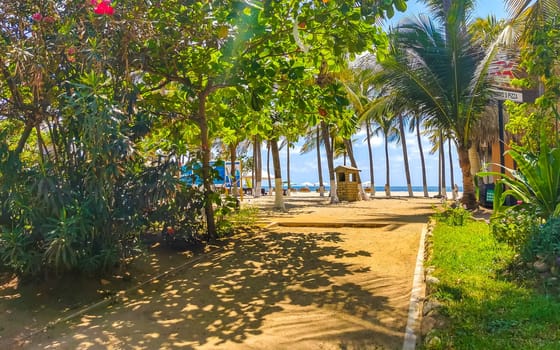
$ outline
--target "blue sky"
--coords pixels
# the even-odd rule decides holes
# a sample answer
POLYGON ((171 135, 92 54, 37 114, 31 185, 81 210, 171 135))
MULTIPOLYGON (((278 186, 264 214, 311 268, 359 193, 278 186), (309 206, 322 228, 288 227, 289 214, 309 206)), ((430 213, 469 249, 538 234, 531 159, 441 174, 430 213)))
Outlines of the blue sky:
MULTIPOLYGON (((291 182, 296 184, 304 182, 318 182, 318 177, 316 155, 315 151, 305 155, 299 155, 299 145, 290 149, 291 169, 291 182)), ((389 147, 391 186, 406 186, 403 156, 401 147, 393 143, 389 147)), ((415 135, 409 134, 406 138, 413 186, 422 186, 422 181, 419 151, 415 135)), ((383 186, 385 182, 385 161, 383 141, 382 137, 375 137, 372 142, 374 165, 375 186, 383 186)), ((356 160, 361 171, 362 181, 370 181, 367 144, 365 140, 365 132, 361 132, 355 137, 357 141, 354 145, 356 160)), ((507 16, 502 0, 479 0, 475 13, 475 17, 485 17, 490 14, 494 14, 498 18, 506 18, 507 16)), ((438 154, 429 155, 429 150, 432 146, 426 138, 422 142, 427 165, 428 186, 438 186, 438 154)), ((403 14, 397 13, 391 22, 397 21, 404 16, 412 16, 422 13, 426 13, 426 9, 419 1, 408 0, 408 10, 403 14)), ((455 181, 460 187, 462 183, 460 170, 456 153, 453 145, 452 157, 454 161, 454 174, 455 181)), ((324 150, 321 148, 324 184, 328 184, 328 170, 324 150)), ((287 178, 286 171, 286 148, 281 151, 281 160, 283 171, 282 177, 285 182, 287 178)), ((266 148, 263 152, 263 168, 266 173, 266 148)), ((343 164, 343 158, 335 159, 335 167, 343 164)), ((447 185, 450 185, 449 170, 447 170, 447 185)), ((445 164, 449 163, 447 154, 445 164)), ((267 179, 263 179, 263 183, 267 184, 267 179)), ((272 171, 272 159, 271 161, 271 173, 272 171)), ((273 172, 270 177, 274 177, 273 172)))

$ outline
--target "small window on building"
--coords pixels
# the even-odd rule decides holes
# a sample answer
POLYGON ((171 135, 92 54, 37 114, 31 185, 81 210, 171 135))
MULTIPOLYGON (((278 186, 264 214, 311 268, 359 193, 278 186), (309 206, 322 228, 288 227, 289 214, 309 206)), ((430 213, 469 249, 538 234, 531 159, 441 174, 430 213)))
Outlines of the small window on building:
POLYGON ((345 173, 339 173, 338 180, 340 182, 344 182, 346 181, 345 177, 345 173))

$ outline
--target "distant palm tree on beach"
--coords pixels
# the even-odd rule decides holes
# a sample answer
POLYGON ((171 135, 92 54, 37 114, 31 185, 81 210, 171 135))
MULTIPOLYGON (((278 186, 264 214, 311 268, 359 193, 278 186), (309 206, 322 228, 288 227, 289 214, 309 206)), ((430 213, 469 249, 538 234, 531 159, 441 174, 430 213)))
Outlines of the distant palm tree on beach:
POLYGON ((403 99, 416 106, 415 112, 422 113, 433 125, 447 134, 454 135, 463 181, 463 192, 462 203, 469 209, 478 207, 468 151, 472 144, 471 136, 473 128, 488 99, 488 82, 487 73, 495 53, 495 47, 486 51, 474 40, 468 31, 468 21, 474 10, 475 1, 424 0, 433 19, 423 15, 402 21, 391 35, 391 52, 388 58, 382 62, 385 83, 403 99))

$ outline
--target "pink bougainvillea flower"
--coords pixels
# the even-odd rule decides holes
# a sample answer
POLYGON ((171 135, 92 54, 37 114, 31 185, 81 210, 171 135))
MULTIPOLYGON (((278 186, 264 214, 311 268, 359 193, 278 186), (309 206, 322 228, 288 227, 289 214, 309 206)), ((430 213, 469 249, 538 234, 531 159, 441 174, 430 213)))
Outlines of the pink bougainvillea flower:
POLYGON ((32 19, 35 21, 40 21, 44 18, 43 17, 41 13, 36 13, 32 15, 32 19))
POLYGON ((44 22, 49 23, 53 23, 55 22, 55 18, 50 16, 45 16, 43 19, 44 22))
POLYGON ((95 6, 94 13, 100 15, 113 15, 114 13, 114 9, 111 5, 111 1, 109 0, 103 0, 99 1, 93 0, 90 2, 95 6))

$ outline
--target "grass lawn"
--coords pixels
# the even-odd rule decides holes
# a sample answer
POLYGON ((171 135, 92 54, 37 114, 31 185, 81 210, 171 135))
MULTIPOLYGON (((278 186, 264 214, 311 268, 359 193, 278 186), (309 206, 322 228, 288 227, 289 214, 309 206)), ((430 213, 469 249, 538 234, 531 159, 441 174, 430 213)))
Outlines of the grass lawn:
POLYGON ((522 283, 512 280, 509 268, 514 258, 513 253, 506 245, 497 243, 492 237, 488 225, 483 222, 470 221, 464 226, 450 226, 441 222, 437 224, 433 233, 433 251, 427 265, 435 268, 433 275, 441 281, 433 287, 431 292, 443 305, 439 312, 443 319, 443 326, 439 327, 429 334, 425 349, 560 349, 560 295, 553 293, 546 294, 534 288, 535 284, 532 279, 522 283))

